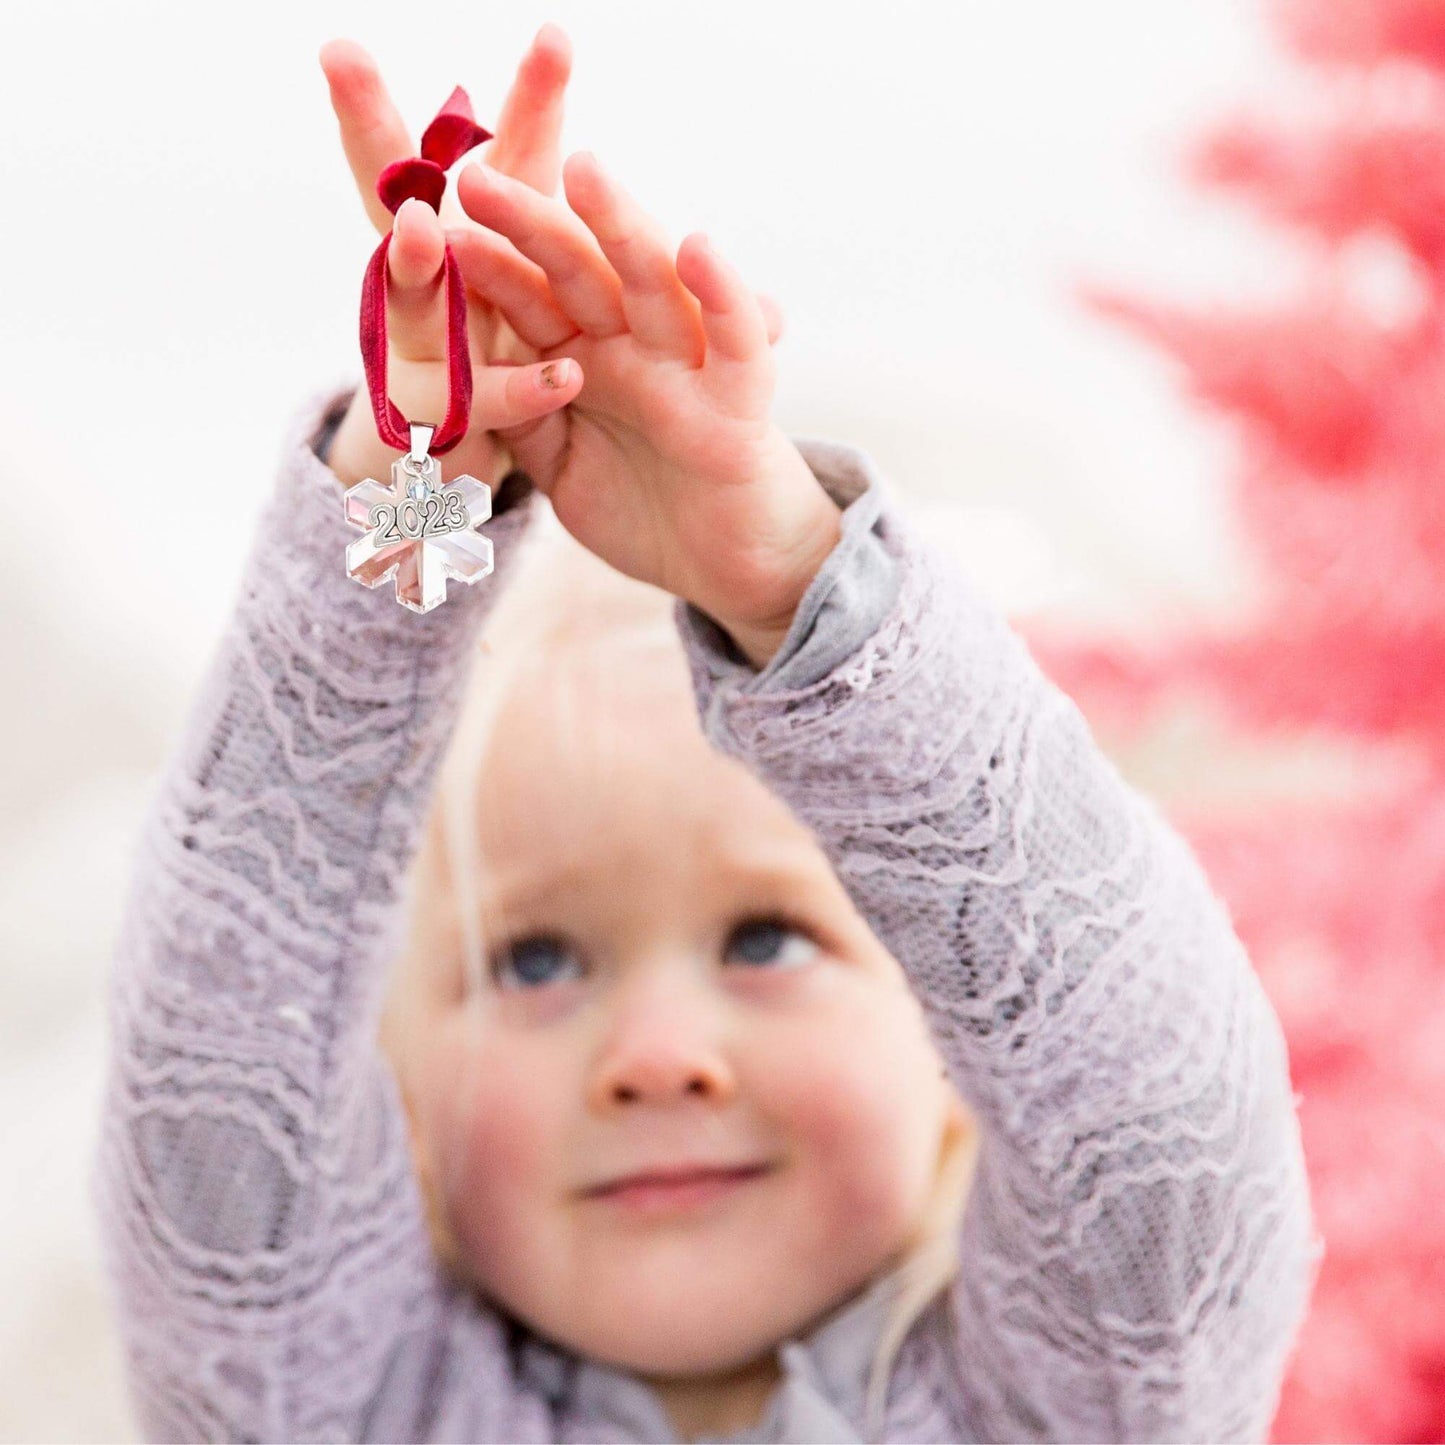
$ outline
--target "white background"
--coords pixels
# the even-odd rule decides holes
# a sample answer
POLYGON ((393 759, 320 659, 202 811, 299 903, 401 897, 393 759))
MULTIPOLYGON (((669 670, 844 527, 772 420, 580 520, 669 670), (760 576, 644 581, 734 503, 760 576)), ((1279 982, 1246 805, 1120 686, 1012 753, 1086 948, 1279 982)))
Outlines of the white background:
POLYGON ((996 3, 455 4, 44 3, 0 20, 1 236, 0 416, 9 507, 0 645, 9 684, 0 779, 0 1179, 0 1438, 119 1439, 129 1434, 85 1191, 104 1046, 102 991, 139 811, 225 619, 289 413, 310 390, 361 372, 356 334, 361 275, 376 241, 345 165, 316 51, 332 35, 350 35, 375 54, 415 136, 458 82, 491 124, 518 58, 544 19, 562 23, 576 49, 564 149, 590 148, 678 239, 699 228, 785 310, 778 419, 796 434, 834 435, 868 448, 1005 609, 1041 606, 1130 626, 1225 600, 1241 573, 1222 502, 1232 443, 1227 428, 1188 411, 1169 365, 1073 306, 1069 279, 1084 275, 1171 297, 1276 286, 1292 244, 1256 226, 1222 198, 1190 195, 1171 172, 1183 142, 1231 104, 1261 98, 1287 68, 1251 4, 1214 0, 1003 0, 996 3))

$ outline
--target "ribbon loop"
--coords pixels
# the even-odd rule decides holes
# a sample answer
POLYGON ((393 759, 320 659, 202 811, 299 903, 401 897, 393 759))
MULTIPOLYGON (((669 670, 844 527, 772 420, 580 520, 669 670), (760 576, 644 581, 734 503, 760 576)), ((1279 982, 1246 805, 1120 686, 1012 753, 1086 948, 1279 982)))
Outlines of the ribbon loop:
MULTIPOLYGON (((421 198, 439 213, 446 182, 446 170, 467 151, 491 137, 491 133, 475 122, 469 97, 458 85, 423 133, 420 156, 398 159, 384 168, 377 180, 377 195, 393 216, 407 198, 421 198)), ((397 451, 410 450, 410 422, 387 397, 387 255, 392 234, 388 230, 371 256, 363 281, 359 338, 366 378, 379 438, 397 451)), ((444 272, 447 300, 448 405, 446 415, 434 437, 430 454, 439 456, 454 447, 466 433, 472 394, 472 372, 467 340, 465 292, 458 263, 449 243, 445 243, 444 272)))
POLYGON ((472 106, 465 90, 459 85, 454 90, 423 133, 420 148, 421 157, 436 163, 444 172, 470 149, 491 138, 491 133, 475 122, 472 106))
POLYGON ((446 184, 445 171, 435 163, 421 157, 410 157, 390 163, 380 174, 376 189, 379 197, 390 213, 394 215, 406 199, 415 198, 423 200, 439 213, 446 184))

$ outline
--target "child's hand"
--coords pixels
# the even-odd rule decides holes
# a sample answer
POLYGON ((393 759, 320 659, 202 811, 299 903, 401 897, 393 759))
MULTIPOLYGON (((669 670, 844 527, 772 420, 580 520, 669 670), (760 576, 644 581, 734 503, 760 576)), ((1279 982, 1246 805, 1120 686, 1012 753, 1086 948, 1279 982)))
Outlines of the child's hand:
MULTIPOLYGON (((494 169, 468 164, 457 177, 457 196, 466 213, 513 243, 480 240, 462 260, 469 285, 488 294, 519 336, 545 358, 571 357, 582 367, 582 389, 571 405, 501 434, 570 533, 613 567, 691 602, 725 628, 756 667, 774 655, 810 582, 840 536, 840 512, 771 415, 774 378, 767 311, 699 233, 686 237, 675 256, 660 230, 585 151, 570 156, 562 173, 569 207, 494 169)), ((573 364, 566 393, 578 384, 573 364)))
MULTIPOLYGON (((367 213, 378 232, 394 231, 387 259, 388 395, 407 418, 440 421, 447 408, 446 320, 443 219, 423 200, 407 200, 393 218, 376 194, 377 177, 389 163, 417 152, 370 56, 351 40, 332 40, 320 52, 345 152, 367 213)), ((520 344, 486 299, 467 289, 469 351, 473 369, 473 397, 467 435, 440 459, 445 479, 466 473, 491 484, 506 456, 492 429, 531 421, 565 403, 578 387, 555 387, 556 373, 520 344)), ((493 166, 515 178, 515 183, 551 194, 558 183, 564 88, 570 72, 570 43, 558 27, 544 24, 523 59, 485 152, 493 166)), ((345 486, 369 476, 385 480, 398 453, 379 439, 367 386, 359 387, 333 441, 329 464, 345 486)), ((460 262, 463 237, 447 232, 460 262)), ((479 232, 458 210, 457 218, 464 231, 479 232)))

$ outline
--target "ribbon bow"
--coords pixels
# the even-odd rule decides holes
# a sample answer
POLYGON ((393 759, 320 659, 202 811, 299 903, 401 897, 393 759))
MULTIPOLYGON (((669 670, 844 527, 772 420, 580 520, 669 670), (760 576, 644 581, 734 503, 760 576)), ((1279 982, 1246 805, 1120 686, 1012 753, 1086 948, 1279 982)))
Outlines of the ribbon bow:
MULTIPOLYGON (((426 128, 421 139, 420 155, 396 160, 384 168, 377 180, 377 195, 393 216, 408 197, 424 200, 439 214, 448 168, 465 153, 493 135, 475 121, 469 97, 458 85, 426 128)), ((408 421, 387 396, 386 259, 393 232, 387 231, 371 257, 363 281, 360 324, 362 359, 379 437, 395 450, 408 451, 411 445, 408 421)), ((459 266, 449 243, 445 243, 444 267, 447 298, 448 405, 446 415, 429 448, 432 455, 442 455, 466 434, 472 394, 472 374, 467 339, 465 294, 459 266)))

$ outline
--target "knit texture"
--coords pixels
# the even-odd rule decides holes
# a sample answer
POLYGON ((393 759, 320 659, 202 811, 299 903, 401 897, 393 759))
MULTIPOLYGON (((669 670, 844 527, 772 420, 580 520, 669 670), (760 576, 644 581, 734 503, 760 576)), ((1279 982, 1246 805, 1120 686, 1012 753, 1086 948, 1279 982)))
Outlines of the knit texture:
MULTIPOLYGON (((702 726, 714 745, 745 762, 811 829, 858 908, 910 977, 953 1080, 979 1116, 985 1137, 961 1234, 962 1271, 904 1340, 888 1386, 884 1440, 1235 1440, 1265 1435, 1316 1254, 1282 1036, 1226 914, 1185 843, 1098 750, 1077 707, 1042 675, 1018 636, 911 524, 865 452, 831 442, 804 453, 839 505, 867 487, 869 524, 844 536, 862 573, 890 577, 886 609, 850 653, 809 682, 801 624, 786 657, 757 672, 687 603, 675 606, 702 726)), ((488 524, 496 571, 423 617, 345 576, 341 485, 309 445, 344 395, 328 387, 293 416, 228 628, 148 809, 110 981, 111 1040, 94 1190, 136 1413, 147 1439, 560 1441, 642 1439, 606 1390, 547 1389, 522 1361, 527 1330, 451 1280, 432 1256, 395 1081, 375 1042, 384 981, 404 925, 403 885, 482 621, 541 498, 532 491, 488 524)), ((886 596, 838 562, 826 590, 840 616, 886 596)), ((853 1398, 833 1418, 861 1431, 853 1398)), ((788 1387, 808 1368, 793 1349, 788 1387)))

